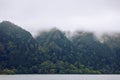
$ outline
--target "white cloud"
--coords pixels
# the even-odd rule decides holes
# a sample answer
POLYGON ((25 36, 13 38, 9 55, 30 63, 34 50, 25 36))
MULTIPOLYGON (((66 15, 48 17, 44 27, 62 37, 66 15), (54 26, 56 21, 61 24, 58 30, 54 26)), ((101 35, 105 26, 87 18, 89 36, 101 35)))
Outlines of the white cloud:
POLYGON ((120 1, 118 0, 0 0, 0 21, 4 20, 8 20, 23 27, 25 29, 32 32, 32 34, 35 34, 36 31, 47 28, 50 28, 54 26, 58 27, 61 29, 74 31, 73 30, 79 29, 83 29, 97 31, 120 31, 120 22, 119 24, 120 18, 120 1))

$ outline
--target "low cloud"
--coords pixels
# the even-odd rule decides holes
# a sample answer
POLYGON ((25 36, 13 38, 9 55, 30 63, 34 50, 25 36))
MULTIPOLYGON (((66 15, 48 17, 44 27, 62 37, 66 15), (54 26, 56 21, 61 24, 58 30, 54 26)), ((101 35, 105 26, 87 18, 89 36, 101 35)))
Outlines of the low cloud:
POLYGON ((119 32, 120 30, 120 4, 119 6, 120 1, 118 0, 77 0, 58 0, 60 1, 52 0, 11 0, 0 0, 0 21, 1 21, 5 20, 10 21, 20 26, 29 31, 34 35, 36 35, 39 30, 50 29, 48 28, 56 27, 60 29, 68 31, 68 30, 72 31, 79 30, 84 30, 93 31, 101 33, 108 32, 119 32))

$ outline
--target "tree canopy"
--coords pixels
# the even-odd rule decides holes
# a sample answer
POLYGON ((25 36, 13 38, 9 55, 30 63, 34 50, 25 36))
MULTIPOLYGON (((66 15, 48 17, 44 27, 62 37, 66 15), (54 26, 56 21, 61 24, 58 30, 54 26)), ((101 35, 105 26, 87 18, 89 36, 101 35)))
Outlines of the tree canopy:
POLYGON ((120 34, 118 33, 111 35, 106 34, 102 36, 102 42, 96 38, 96 36, 91 32, 86 32, 82 31, 76 32, 76 34, 70 37, 67 37, 65 33, 56 28, 54 28, 48 31, 42 31, 37 37, 33 38, 33 36, 29 32, 14 24, 8 21, 4 21, 0 23, 0 73, 3 74, 53 74, 100 74, 100 73, 104 74, 108 73, 109 74, 113 74, 120 73, 120 62, 119 64, 120 58, 119 59, 120 53, 120 34))

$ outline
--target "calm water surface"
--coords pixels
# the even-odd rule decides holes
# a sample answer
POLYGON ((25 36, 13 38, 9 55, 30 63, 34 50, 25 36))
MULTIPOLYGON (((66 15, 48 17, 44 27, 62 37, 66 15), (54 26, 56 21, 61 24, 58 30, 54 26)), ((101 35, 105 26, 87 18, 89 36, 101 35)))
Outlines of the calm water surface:
POLYGON ((0 80, 120 80, 120 75, 0 75, 0 80))

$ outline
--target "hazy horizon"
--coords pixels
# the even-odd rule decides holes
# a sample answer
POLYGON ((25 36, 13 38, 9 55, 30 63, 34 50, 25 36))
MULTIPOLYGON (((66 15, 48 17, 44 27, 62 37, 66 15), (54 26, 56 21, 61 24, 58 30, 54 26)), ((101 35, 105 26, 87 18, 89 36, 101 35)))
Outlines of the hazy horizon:
POLYGON ((10 21, 16 24, 29 31, 34 35, 40 30, 49 29, 55 27, 61 30, 73 31, 78 30, 85 30, 99 32, 120 32, 120 22, 119 24, 120 18, 120 1, 118 0, 77 0, 36 0, 0 0, 0 22, 4 20, 10 21))

